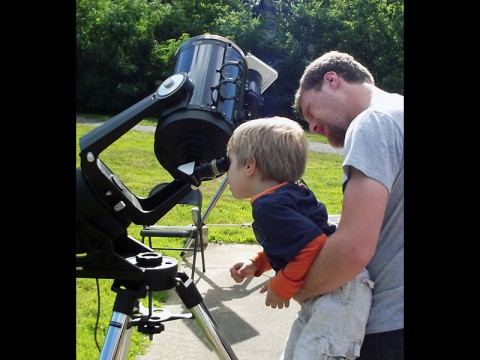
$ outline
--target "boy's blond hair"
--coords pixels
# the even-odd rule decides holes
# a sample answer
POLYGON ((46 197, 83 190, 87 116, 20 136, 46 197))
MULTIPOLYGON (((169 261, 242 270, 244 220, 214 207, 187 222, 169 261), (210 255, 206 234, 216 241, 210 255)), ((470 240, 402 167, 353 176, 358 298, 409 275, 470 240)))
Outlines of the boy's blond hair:
POLYGON ((283 117, 276 116, 274 117, 257 119, 248 121, 238 126, 234 131, 227 144, 227 155, 231 153, 235 153, 239 165, 244 165, 249 160, 255 159, 257 167, 265 177, 279 182, 290 181, 294 182, 300 180, 305 171, 309 145, 304 130, 296 121, 283 117))

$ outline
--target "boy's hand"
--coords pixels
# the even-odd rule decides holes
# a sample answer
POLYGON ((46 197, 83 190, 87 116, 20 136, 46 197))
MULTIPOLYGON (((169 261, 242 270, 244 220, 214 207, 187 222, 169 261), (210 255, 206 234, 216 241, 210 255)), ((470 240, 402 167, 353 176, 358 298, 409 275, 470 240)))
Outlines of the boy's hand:
POLYGON ((248 261, 235 263, 230 269, 230 273, 235 282, 239 283, 243 282, 244 279, 250 276, 253 276, 256 270, 256 267, 251 260, 246 260, 248 261))
POLYGON ((289 300, 286 300, 276 295, 276 293, 272 290, 270 288, 267 283, 267 285, 265 285, 261 288, 260 293, 268 292, 267 293, 265 304, 266 306, 270 306, 273 308, 277 308, 281 309, 285 306, 286 308, 289 307, 289 300))

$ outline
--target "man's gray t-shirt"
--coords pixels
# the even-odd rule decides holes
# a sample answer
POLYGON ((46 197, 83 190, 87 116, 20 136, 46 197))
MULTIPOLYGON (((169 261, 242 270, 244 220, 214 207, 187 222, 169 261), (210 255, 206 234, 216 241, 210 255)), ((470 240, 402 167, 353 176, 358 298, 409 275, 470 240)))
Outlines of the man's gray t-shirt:
POLYGON ((372 306, 366 330, 367 334, 396 330, 404 327, 404 98, 400 95, 387 93, 379 89, 375 88, 371 106, 356 117, 347 130, 344 148, 343 177, 343 190, 348 179, 350 165, 362 171, 365 175, 382 183, 390 191, 386 211, 375 254, 367 266, 374 283, 372 306))

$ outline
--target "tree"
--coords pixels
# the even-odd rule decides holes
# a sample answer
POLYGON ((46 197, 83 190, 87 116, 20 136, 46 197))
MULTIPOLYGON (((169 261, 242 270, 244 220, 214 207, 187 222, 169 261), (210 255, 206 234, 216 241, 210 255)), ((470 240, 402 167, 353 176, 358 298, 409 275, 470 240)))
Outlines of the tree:
POLYGON ((386 90, 403 93, 403 54, 404 0, 213 0, 209 1, 193 0, 77 0, 77 112, 98 112, 112 114, 119 112, 153 92, 163 80, 172 75, 175 53, 184 41, 191 37, 208 33, 223 36, 237 44, 245 53, 250 52, 278 71, 278 78, 263 95, 265 105, 259 109, 262 116, 279 115, 293 117, 292 107, 294 95, 305 66, 323 53, 334 49, 350 53, 367 66, 372 72, 378 85, 386 90))
POLYGON ((124 109, 126 103, 139 100, 153 90, 153 78, 159 78, 159 68, 152 66, 152 52, 155 42, 154 29, 162 18, 168 17, 170 6, 157 1, 148 2, 143 0, 121 0, 113 2, 108 0, 77 0, 77 39, 76 43, 77 51, 77 111, 104 112, 108 113, 117 112, 124 109))

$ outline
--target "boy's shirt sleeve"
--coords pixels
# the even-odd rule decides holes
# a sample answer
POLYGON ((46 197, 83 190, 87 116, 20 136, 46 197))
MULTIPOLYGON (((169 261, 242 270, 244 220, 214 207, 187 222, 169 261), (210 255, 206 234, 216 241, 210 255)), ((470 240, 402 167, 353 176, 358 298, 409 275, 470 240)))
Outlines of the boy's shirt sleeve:
POLYGON ((256 271, 254 274, 254 276, 258 277, 268 270, 272 269, 272 268, 268 259, 265 253, 266 252, 258 252, 254 257, 250 259, 254 263, 256 267, 256 271))
MULTIPOLYGON (((269 282, 270 288, 280 297, 286 300, 290 300, 293 296, 303 284, 307 272, 316 256, 322 249, 327 239, 326 234, 321 234, 307 245, 295 258, 293 261, 289 262, 285 268, 277 272, 277 273, 269 282)), ((265 255, 265 260, 261 260, 269 262, 265 255)), ((262 266, 264 264, 259 262, 262 266)))

